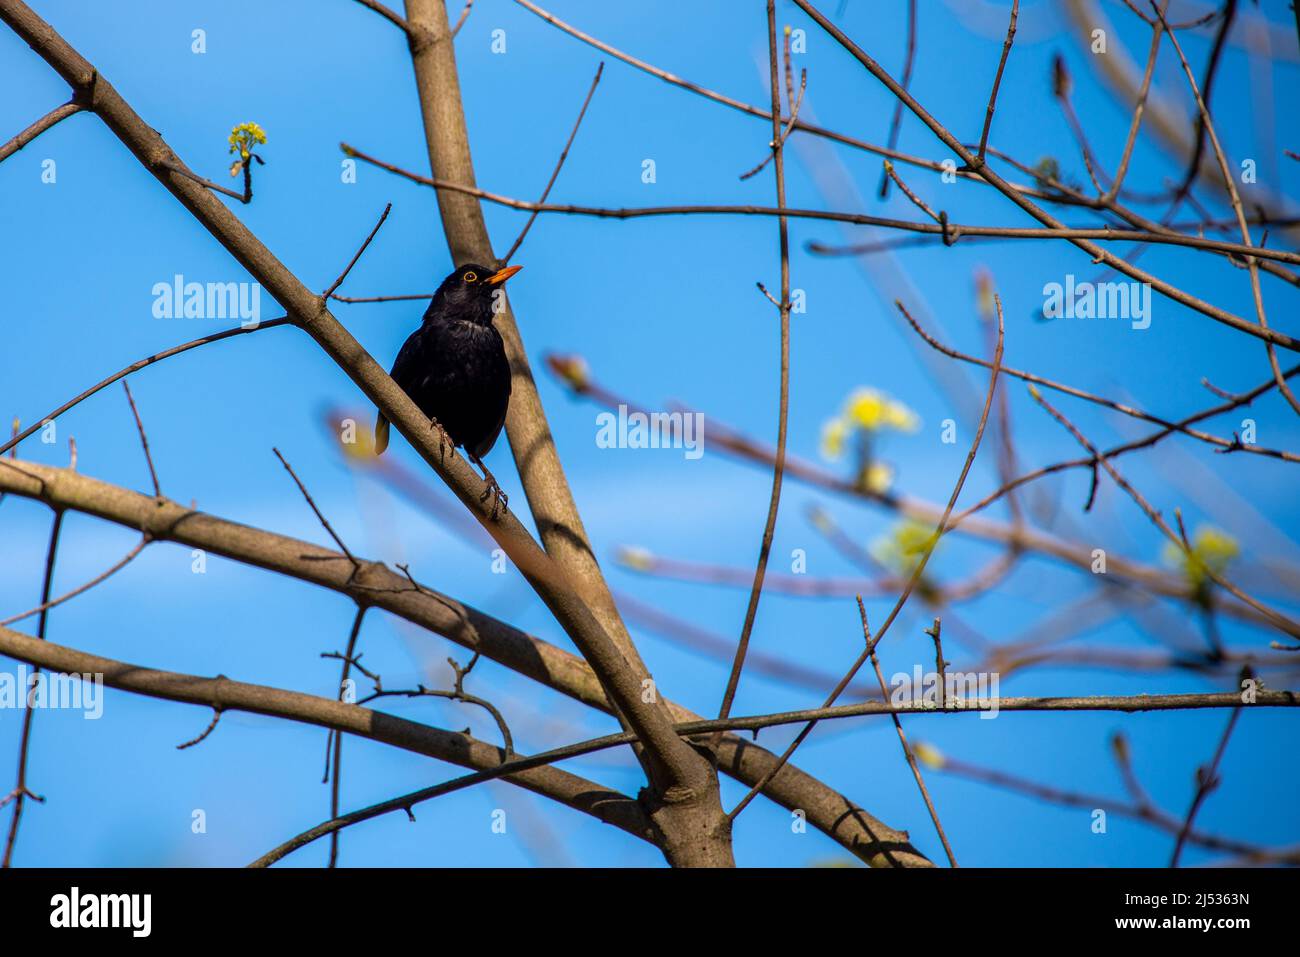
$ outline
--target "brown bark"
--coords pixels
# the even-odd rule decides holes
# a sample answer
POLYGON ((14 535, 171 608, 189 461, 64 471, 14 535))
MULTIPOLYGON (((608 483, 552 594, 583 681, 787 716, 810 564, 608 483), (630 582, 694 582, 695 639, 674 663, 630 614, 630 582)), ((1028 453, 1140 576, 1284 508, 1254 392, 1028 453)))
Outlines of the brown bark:
MULTIPOLYGON (((352 704, 293 691, 235 681, 220 675, 212 678, 151 669, 71 649, 0 626, 0 653, 57 673, 100 675, 105 686, 161 699, 212 707, 218 711, 243 711, 307 723, 366 738, 463 767, 481 770, 494 768, 508 759, 505 750, 461 732, 451 732, 352 704)), ((555 767, 540 767, 509 774, 505 780, 593 816, 643 840, 654 842, 656 834, 638 801, 555 767)))
MULTIPOLYGON (((689 818, 700 812, 701 795, 716 794, 716 779, 707 761, 672 731, 670 715, 660 699, 642 701, 644 668, 634 668, 591 611, 586 598, 510 512, 494 516, 483 483, 464 459, 443 449, 425 416, 330 312, 324 299, 307 289, 218 198, 183 171, 188 169, 157 132, 145 123, 102 75, 20 0, 0 1, 0 16, 60 74, 133 154, 276 299, 294 321, 345 371, 475 515, 528 580, 592 666, 621 717, 638 736, 647 756, 645 762, 657 800, 650 802, 656 817, 669 822, 678 809, 689 818)), ((711 856, 709 863, 720 863, 723 856, 711 856)))
MULTIPOLYGON (((610 713, 612 709, 591 667, 579 657, 423 585, 418 588, 383 564, 359 558, 363 568, 355 574, 343 554, 300 540, 232 522, 169 501, 156 499, 75 472, 18 460, 0 459, 0 492, 32 498, 58 508, 86 513, 150 535, 156 540, 175 542, 324 587, 388 612, 445 637, 569 697, 610 713)), ((803 810, 809 823, 866 862, 878 866, 930 866, 930 862, 910 845, 906 832, 893 829, 801 769, 787 764, 764 788, 763 795, 790 810, 803 810)), ((757 744, 728 733, 719 744, 719 770, 751 788, 776 766, 776 755, 757 744)), ((673 722, 698 720, 700 716, 668 700, 673 722)))
MULTIPOLYGON (((625 627, 598 564, 559 459, 516 321, 508 303, 494 321, 504 340, 512 370, 512 392, 505 429, 536 526, 545 549, 575 585, 595 617, 625 659, 630 672, 645 679, 649 674, 625 627)), ((438 0, 406 0, 406 19, 412 27, 411 55, 433 176, 472 187, 476 185, 446 5, 438 0)), ((682 766, 671 776, 655 766, 662 757, 638 751, 651 783, 643 796, 665 836, 665 852, 671 863, 711 866, 732 866, 730 827, 721 808, 717 777, 704 757, 692 751, 676 758, 682 766)), ((478 199, 461 192, 440 189, 437 194, 444 230, 453 262, 496 263, 478 199)))

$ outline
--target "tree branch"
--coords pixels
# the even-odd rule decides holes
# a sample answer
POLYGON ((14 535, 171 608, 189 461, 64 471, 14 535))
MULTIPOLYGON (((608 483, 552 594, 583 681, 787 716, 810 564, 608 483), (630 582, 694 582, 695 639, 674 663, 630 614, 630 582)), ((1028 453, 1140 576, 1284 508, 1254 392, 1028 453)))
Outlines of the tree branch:
MULTIPOLYGON (((590 601, 594 584, 604 584, 588 548, 586 572, 543 553, 517 518, 506 510, 499 517, 484 493, 489 490, 468 463, 453 451, 447 455, 422 412, 327 309, 327 300, 311 292, 212 193, 173 170, 180 160, 156 131, 141 119, 105 78, 20 0, 0 0, 0 18, 44 58, 145 166, 258 281, 376 405, 476 517, 538 593, 595 671, 622 719, 626 721, 652 759, 648 768, 660 792, 681 796, 683 809, 717 786, 704 759, 672 732, 669 714, 661 700, 642 700, 643 665, 624 654, 625 630, 610 633, 608 616, 597 617, 614 606, 590 601)), ((435 30, 433 42, 413 50, 413 57, 450 68, 450 83, 455 84, 453 44, 436 42, 448 29, 440 3, 441 31, 435 30)), ((537 435, 547 430, 539 402, 530 403, 523 389, 511 401, 511 416, 537 435)), ((512 434, 512 448, 531 459, 545 457, 530 445, 526 452, 512 434)), ((463 131, 458 96, 440 96, 444 106, 454 106, 463 131)), ((512 358, 523 354, 516 335, 512 358)), ((418 27, 428 19, 419 15, 411 20, 418 27)), ((534 507, 539 528, 548 526, 534 507)))
MULTIPOLYGON (((610 714, 613 710, 593 670, 583 659, 426 586, 419 586, 378 562, 357 558, 362 568, 355 570, 344 554, 289 537, 227 521, 165 499, 160 500, 66 470, 24 461, 0 460, 0 491, 42 501, 49 505, 90 514, 131 529, 147 531, 156 541, 171 541, 320 586, 392 614, 450 640, 562 694, 610 714)), ((929 862, 910 845, 904 832, 889 827, 831 788, 796 767, 787 765, 764 787, 764 795, 787 809, 804 809, 809 822, 864 861, 878 867, 891 863, 886 854, 906 866, 929 866, 929 862)), ((719 769, 750 787, 774 768, 777 756, 752 742, 728 734, 719 745, 719 769)), ((668 700, 673 721, 701 720, 697 714, 668 700)))
POLYGON ((0 162, 22 149, 40 135, 63 120, 82 110, 84 106, 75 99, 56 108, 0 146, 0 162))
MULTIPOLYGON (((0 628, 0 653, 59 673, 100 676, 107 687, 172 701, 272 716, 349 733, 463 767, 486 769, 498 767, 506 758, 505 751, 463 733, 451 732, 335 700, 277 688, 234 681, 223 676, 211 678, 146 668, 57 645, 5 628, 0 628)), ((636 800, 564 771, 547 767, 508 775, 507 780, 597 818, 639 838, 655 843, 653 828, 636 800)))

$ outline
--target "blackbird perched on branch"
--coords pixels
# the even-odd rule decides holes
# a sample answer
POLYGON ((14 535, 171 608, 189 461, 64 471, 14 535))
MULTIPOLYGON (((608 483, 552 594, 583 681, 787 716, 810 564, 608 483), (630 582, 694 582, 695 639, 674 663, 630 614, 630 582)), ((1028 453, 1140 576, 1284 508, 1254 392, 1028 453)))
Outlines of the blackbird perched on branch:
MULTIPOLYGON (((397 357, 390 374, 438 430, 453 446, 463 447, 471 461, 481 467, 493 498, 493 516, 498 502, 504 507, 508 499, 482 460, 493 447, 504 424, 511 391, 511 374, 502 338, 492 323, 504 282, 523 267, 511 266, 495 271, 476 264, 464 264, 443 280, 425 313, 421 327, 408 338, 397 357)), ((389 441, 389 422, 380 411, 375 428, 376 455, 384 453, 389 441)))

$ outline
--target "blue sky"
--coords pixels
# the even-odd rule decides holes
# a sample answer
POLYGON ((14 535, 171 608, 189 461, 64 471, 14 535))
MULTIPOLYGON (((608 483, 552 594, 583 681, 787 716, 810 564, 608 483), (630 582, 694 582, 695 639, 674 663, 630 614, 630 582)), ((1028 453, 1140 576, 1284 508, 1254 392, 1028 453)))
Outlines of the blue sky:
MULTIPOLYGON (((615 548, 634 543, 664 556, 748 569, 756 556, 771 476, 708 448, 711 418, 772 442, 776 423, 778 322, 754 284, 779 285, 775 222, 762 217, 670 217, 623 221, 542 215, 519 252, 510 294, 575 497, 614 587, 733 640, 743 620, 747 591, 652 579, 616 565, 615 548), (596 447, 596 406, 573 399, 542 368, 547 352, 581 353, 598 381, 653 409, 677 398, 706 412, 705 454, 596 447)), ((431 191, 367 166, 342 183, 340 140, 411 170, 428 170, 406 44, 392 25, 353 2, 33 3, 194 169, 224 183, 229 128, 252 119, 269 133, 252 203, 234 211, 310 287, 329 285, 390 201, 394 211, 341 292, 355 296, 431 291, 451 267, 431 191), (207 53, 191 52, 192 30, 205 30, 207 53)), ((882 389, 915 409, 922 428, 884 442, 900 492, 942 503, 966 454, 976 407, 954 405, 890 303, 896 296, 948 343, 983 353, 973 276, 988 269, 1006 307, 1006 362, 1174 417, 1214 403, 1200 377, 1235 392, 1265 381, 1269 370, 1261 344, 1156 295, 1150 329, 1109 321, 1036 321, 1046 283, 1096 274, 1085 253, 1044 242, 962 243, 859 260, 810 256, 804 244, 882 238, 859 228, 793 221, 791 271, 809 306, 792 321, 790 452, 815 461, 821 426, 861 384, 882 389), (958 420, 959 442, 939 441, 941 421, 958 420)), ((488 551, 343 462, 322 419, 329 408, 371 414, 353 384, 302 333, 286 327, 203 348, 131 377, 165 493, 216 515, 322 543, 328 539, 270 451, 280 447, 353 551, 410 567, 419 579, 565 647, 570 644, 517 574, 493 575, 488 551)), ((178 274, 202 283, 249 278, 92 115, 66 121, 0 166, 8 309, 0 368, 0 415, 31 421, 131 361, 231 323, 152 317, 153 286, 178 274)), ((26 865, 241 865, 325 816, 324 731, 231 713, 199 748, 175 750, 209 722, 201 709, 110 692, 101 721, 50 711, 37 714, 30 781, 49 800, 26 811, 16 861, 26 865), (206 811, 207 834, 190 833, 193 810, 206 811)), ((195 576, 188 549, 158 543, 109 582, 51 613, 49 639, 134 663, 329 694, 353 612, 346 599, 214 557, 195 576)), ((607 58, 605 72, 551 201, 603 206, 773 202, 772 171, 739 181, 765 154, 770 128, 607 58), (656 182, 641 182, 643 160, 655 160, 656 182)), ((479 0, 455 42, 478 182, 491 191, 532 200, 544 185, 602 56, 506 0, 479 0)), ((1228 715, 1217 711, 1150 715, 1074 714, 910 718, 908 732, 963 760, 1074 790, 1123 796, 1107 737, 1126 731, 1141 779, 1161 806, 1181 816, 1228 715)), ((345 865, 660 865, 657 852, 591 820, 500 784, 444 797, 416 812, 366 823, 344 837, 345 865), (511 821, 504 837, 489 828, 498 807, 511 821)), ((1113 816, 1105 836, 1091 833, 1090 816, 933 772, 927 783, 962 864, 1126 866, 1165 863, 1173 839, 1113 816)), ((1119 468, 1162 509, 1233 533, 1247 563, 1296 563, 1300 511, 1285 464, 1183 441, 1119 460, 1119 468)), ((555 15, 653 64, 752 104, 768 102, 763 4, 662 2, 654 7, 554 0, 555 15)), ((1052 55, 1061 51, 1075 79, 1075 103, 1104 169, 1114 171, 1130 113, 1103 90, 1057 3, 1025 2, 990 141, 1028 163, 1051 154, 1071 179, 1087 180, 1048 81, 1052 55)), ((1220 134, 1233 160, 1257 159, 1259 189, 1295 196, 1300 165, 1283 157, 1300 87, 1290 10, 1277 1, 1242 10, 1273 23, 1279 62, 1261 69, 1230 45, 1214 96, 1220 134)), ((1246 712, 1198 824, 1209 830, 1270 845, 1300 841, 1290 713, 1246 712)), ((1009 5, 922 2, 913 93, 964 141, 977 140, 1009 5)), ((798 761, 939 857, 943 856, 888 722, 871 718, 817 731, 798 761)), ((789 3, 777 15, 807 33, 805 118, 880 143, 894 106, 887 92, 789 3)), ((764 595, 753 647, 837 675, 857 656, 861 639, 853 602, 764 595)), ((125 397, 112 387, 58 420, 58 445, 24 442, 22 456, 60 466, 75 435, 81 472, 144 491, 149 483, 125 397)), ((877 199, 878 157, 795 135, 786 162, 790 205, 918 218, 903 196, 877 199)), ((1158 565, 1163 539, 1113 483, 1103 480, 1096 509, 1081 513, 1089 480, 1081 471, 1039 483, 1058 533, 1158 565)), ((537 750, 607 731, 612 722, 485 661, 469 681, 504 710, 520 750, 537 750)), ((1020 637, 1093 584, 1045 559, 1028 559, 1000 589, 954 611, 994 642, 1020 637)), ((818 503, 864 546, 893 527, 889 513, 787 482, 773 554, 776 572, 803 548, 811 577, 854 574, 804 517, 818 503)), ((388 687, 447 684, 463 649, 378 613, 367 617, 361 647, 388 687)), ((0 616, 37 604, 49 512, 12 497, 0 505, 0 616)), ((359 807, 458 773, 429 760, 350 739, 345 747, 344 807, 359 807)), ((68 98, 65 83, 7 30, 0 34, 0 127, 7 137, 68 98)), ((845 857, 827 838, 791 833, 787 811, 759 800, 737 822, 738 862, 801 867, 845 857)), ((1002 694, 1125 694, 1224 689, 1202 677, 1077 669, 1037 670, 1004 682, 1002 694)), ((727 668, 637 626, 632 630, 663 691, 700 712, 716 712, 727 668)), ((1247 275, 1221 259, 1166 247, 1147 250, 1139 264, 1217 305, 1253 318, 1247 275)), ((133 532, 75 514, 66 520, 55 593, 93 577, 133 546, 133 532)), ((1028 224, 994 191, 900 167, 914 191, 961 223, 1028 224)), ((902 66, 905 4, 850 0, 835 21, 897 76, 902 66)), ((387 366, 424 305, 338 305, 334 314, 387 366)), ((1030 467, 1079 454, 1071 437, 1008 382, 1020 461, 1030 467)), ((490 719, 454 703, 388 700, 386 710, 496 740, 490 719)), ((932 660, 919 605, 901 618, 882 652, 887 675, 932 660)), ((825 693, 746 675, 736 713, 814 706, 825 693)), ((1251 406, 1261 445, 1296 448, 1296 416, 1273 393, 1251 406)), ((1074 640, 1088 647, 1158 650, 1146 621, 1123 616, 1074 640)), ((1131 421, 1064 397, 1057 404, 1099 444, 1139 435, 1131 421)), ((640 785, 629 754, 607 752, 565 766, 628 792, 640 785)), ((934 559, 939 577, 959 580, 995 554, 954 536, 934 559)), ((1154 192, 1176 167, 1143 136, 1127 183, 1154 192)), ((1149 34, 1120 4, 1104 3, 1119 43, 1143 61, 1149 34)), ((1168 43, 1156 71, 1157 88, 1186 116, 1192 105, 1168 43)), ((940 161, 945 150, 913 117, 904 116, 899 148, 940 161)), ((498 252, 511 243, 526 214, 487 205, 486 219, 498 252)), ((992 445, 980 455, 962 500, 967 505, 997 485, 992 445)), ((504 439, 487 460, 520 511, 525 503, 504 439)), ((0 711, 0 774, 17 751, 19 712, 0 711)), ((1263 650, 1274 635, 1224 623, 1230 647, 1263 650)), ((1275 325, 1289 332, 1284 285, 1262 279, 1275 325)), ((1183 42, 1199 73, 1209 36, 1185 32, 1183 42)), ((1165 605, 1164 622, 1198 633, 1186 607, 1165 605)), ((289 857, 288 866, 323 863, 321 843, 289 857)), ((423 475, 406 443, 394 441, 391 456, 423 475)), ((1245 413, 1209 423, 1215 435, 1239 429, 1245 413)), ((956 368, 977 399, 987 379, 956 368)), ((879 621, 893 600, 867 603, 879 621)), ((726 781, 724 804, 744 792, 726 781)), ((790 732, 763 734, 778 749, 790 732)))

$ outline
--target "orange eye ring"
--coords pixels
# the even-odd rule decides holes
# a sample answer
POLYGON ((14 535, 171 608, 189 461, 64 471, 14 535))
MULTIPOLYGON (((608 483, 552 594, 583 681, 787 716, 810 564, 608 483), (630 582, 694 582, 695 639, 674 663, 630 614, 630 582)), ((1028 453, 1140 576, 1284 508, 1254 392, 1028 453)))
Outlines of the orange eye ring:
POLYGON ((462 277, 464 282, 469 283, 477 282, 478 278, 477 274, 473 271, 468 271, 462 277))

